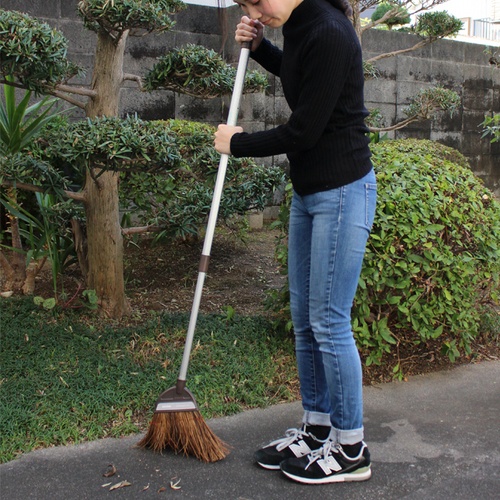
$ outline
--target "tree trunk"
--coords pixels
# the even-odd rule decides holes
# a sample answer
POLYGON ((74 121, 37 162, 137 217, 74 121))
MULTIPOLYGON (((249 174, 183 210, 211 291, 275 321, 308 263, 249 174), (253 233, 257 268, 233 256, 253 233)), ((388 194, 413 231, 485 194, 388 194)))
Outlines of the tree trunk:
MULTIPOLYGON (((88 266, 87 287, 96 291, 102 311, 110 317, 118 319, 129 312, 129 306, 125 294, 123 270, 123 241, 119 218, 119 199, 118 195, 119 173, 96 169, 89 165, 86 177, 85 190, 85 206, 87 226, 88 266)), ((123 80, 123 55, 127 37, 127 32, 119 39, 114 39, 102 32, 98 36, 92 86, 98 95, 89 101, 87 108, 87 116, 91 118, 102 116, 117 116, 118 112, 120 88, 123 80)))
MULTIPOLYGON (((26 255, 21 251, 23 250, 19 228, 19 221, 17 217, 7 212, 6 217, 7 221, 7 225, 10 229, 10 234, 11 238, 10 245, 14 250, 10 251, 8 259, 2 251, 0 262, 4 277, 3 284, 3 291, 12 291, 16 293, 22 292, 26 277, 26 255)), ((6 194, 7 198, 14 207, 17 202, 17 190, 14 188, 9 188, 6 194)))
POLYGON ((102 311, 110 317, 117 319, 128 313, 129 307, 126 299, 123 274, 123 240, 119 221, 118 198, 118 184, 119 174, 112 172, 103 172, 96 181, 90 178, 90 173, 87 174, 86 201, 87 234, 88 248, 88 268, 87 287, 96 291, 102 311))
POLYGON ((360 4, 359 0, 350 0, 351 6, 353 10, 353 15, 352 19, 353 25, 357 34, 358 38, 361 44, 362 36, 361 23, 360 4))

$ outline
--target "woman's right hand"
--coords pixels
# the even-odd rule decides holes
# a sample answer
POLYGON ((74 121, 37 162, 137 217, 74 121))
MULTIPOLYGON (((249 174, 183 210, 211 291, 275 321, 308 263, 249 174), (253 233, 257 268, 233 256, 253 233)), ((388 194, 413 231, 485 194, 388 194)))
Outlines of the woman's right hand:
POLYGON ((240 22, 237 26, 235 33, 235 39, 237 43, 252 42, 251 51, 255 51, 259 46, 263 38, 263 34, 264 26, 261 22, 257 20, 253 20, 246 16, 243 16, 240 22))

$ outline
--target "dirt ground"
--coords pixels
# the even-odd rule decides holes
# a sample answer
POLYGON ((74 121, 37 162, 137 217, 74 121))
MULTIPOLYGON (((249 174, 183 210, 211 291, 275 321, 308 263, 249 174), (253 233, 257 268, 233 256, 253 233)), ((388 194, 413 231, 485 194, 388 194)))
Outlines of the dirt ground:
MULTIPOLYGON (((213 241, 208 271, 205 280, 200 309, 200 313, 222 313, 230 306, 239 315, 259 315, 264 313, 263 301, 267 290, 281 287, 285 278, 280 273, 274 254, 278 231, 265 228, 261 230, 252 230, 243 241, 231 234, 216 234, 213 241)), ((126 245, 125 276, 127 283, 127 292, 134 310, 163 310, 171 312, 185 312, 191 310, 198 273, 199 262, 202 251, 203 241, 193 243, 178 242, 173 245, 142 244, 138 246, 130 242, 126 245)))

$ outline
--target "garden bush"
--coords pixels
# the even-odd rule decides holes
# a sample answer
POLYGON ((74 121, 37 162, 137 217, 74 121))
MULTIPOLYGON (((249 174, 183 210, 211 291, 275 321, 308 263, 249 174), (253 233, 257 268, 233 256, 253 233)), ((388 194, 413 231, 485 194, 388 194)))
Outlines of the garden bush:
MULTIPOLYGON (((373 161, 378 178, 378 201, 375 222, 367 247, 366 255, 353 310, 353 325, 358 345, 367 365, 390 359, 398 376, 402 376, 403 369, 398 359, 398 352, 414 349, 433 351, 438 344, 442 354, 454 361, 462 354, 469 354, 474 340, 480 333, 481 317, 486 309, 499 301, 500 269, 500 204, 468 167, 466 159, 457 151, 432 141, 408 139, 372 144, 373 161)), ((289 321, 287 288, 274 294, 269 303, 274 302, 274 311, 279 310, 282 320, 289 321)), ((282 263, 286 263, 286 247, 283 238, 276 250, 282 263)), ((285 231, 288 207, 284 206, 279 224, 285 231)))
MULTIPOLYGON (((70 124, 65 127, 48 130, 42 146, 36 149, 38 156, 69 176, 75 186, 83 185, 85 168, 91 163, 121 172, 120 203, 123 216, 122 226, 127 227, 133 223, 145 226, 155 226, 161 229, 157 237, 184 237, 197 234, 204 224, 210 208, 220 157, 213 145, 214 127, 203 123, 179 120, 167 120, 145 121, 129 115, 125 120, 114 117, 88 119, 70 124)), ((280 168, 259 166, 252 159, 231 157, 228 164, 225 185, 219 212, 221 221, 253 209, 263 210, 272 195, 273 190, 283 184, 284 174, 280 168)))
MULTIPOLYGON (((150 172, 130 171, 122 176, 121 195, 123 203, 130 203, 129 212, 143 224, 160 224, 166 227, 160 235, 175 236, 197 235, 201 225, 208 214, 213 196, 213 191, 218 170, 220 155, 213 147, 214 127, 203 123, 180 120, 170 120, 165 122, 159 122, 176 138, 180 164, 178 168, 166 175, 162 172, 150 172)), ((225 221, 236 215, 241 215, 250 210, 263 210, 269 202, 274 190, 284 183, 284 172, 278 167, 269 167, 257 165, 253 159, 229 157, 223 193, 220 204, 219 221, 225 221)))

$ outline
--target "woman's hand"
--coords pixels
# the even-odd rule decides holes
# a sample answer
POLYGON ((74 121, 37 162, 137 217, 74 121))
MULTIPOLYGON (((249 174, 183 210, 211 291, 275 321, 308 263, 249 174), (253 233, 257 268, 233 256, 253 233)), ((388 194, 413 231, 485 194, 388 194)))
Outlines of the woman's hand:
POLYGON ((219 153, 224 154, 231 155, 230 145, 231 139, 234 134, 243 132, 243 128, 238 126, 231 126, 220 124, 215 134, 214 143, 215 148, 219 153))
POLYGON ((237 26, 235 33, 235 38, 236 42, 240 44, 244 42, 252 42, 251 51, 255 51, 259 46, 263 38, 263 34, 264 26, 261 22, 257 20, 253 20, 246 16, 243 16, 240 22, 237 26))

